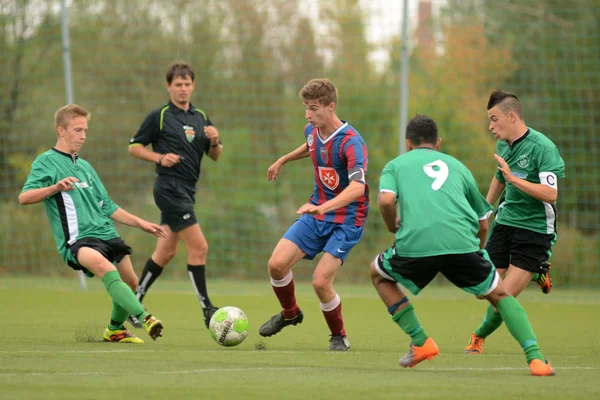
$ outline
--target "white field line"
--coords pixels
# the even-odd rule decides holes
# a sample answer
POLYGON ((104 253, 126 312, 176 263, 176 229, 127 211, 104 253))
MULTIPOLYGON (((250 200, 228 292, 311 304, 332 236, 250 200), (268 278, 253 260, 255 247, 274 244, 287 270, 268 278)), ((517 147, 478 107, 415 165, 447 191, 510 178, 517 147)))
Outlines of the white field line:
MULTIPOLYGON (((0 350, 0 354, 12 355, 35 354, 53 354, 57 355, 62 354, 90 354, 105 353, 109 354, 114 353, 154 353, 173 352, 170 350, 164 350, 142 349, 137 347, 134 349, 116 349, 94 350, 24 350, 6 351, 0 350)), ((200 349, 198 350, 191 349, 186 349, 186 352, 201 353, 228 353, 240 355, 247 354, 300 354, 313 355, 322 353, 333 356, 340 354, 340 353, 314 350, 267 350, 233 349, 209 350, 200 349)), ((358 351, 352 350, 348 353, 342 353, 349 355, 355 354, 360 355, 387 355, 402 356, 402 350, 394 351, 358 351)), ((481 357, 516 357, 523 358, 524 354, 507 354, 493 353, 491 354, 485 354, 481 357)), ((476 355, 467 355, 463 353, 442 353, 441 357, 459 357, 468 358, 479 357, 476 355)), ((580 358, 580 356, 560 356, 561 359, 571 359, 580 358)))
MULTIPOLYGON (((147 376, 148 374, 157 375, 184 375, 195 374, 218 373, 243 372, 264 371, 279 371, 318 370, 327 369, 324 367, 249 367, 247 368, 215 368, 193 369, 176 370, 154 371, 145 371, 139 373, 147 376)), ((29 377, 52 376, 119 376, 124 374, 120 372, 90 371, 79 371, 77 372, 16 372, 0 373, 0 378, 5 377, 29 377)), ((458 368, 446 367, 441 368, 418 368, 419 371, 438 372, 446 372, 465 371, 476 372, 499 371, 510 371, 514 370, 525 371, 529 368, 521 367, 501 367, 479 368, 457 367, 458 368)), ((595 367, 575 366, 568 367, 554 368, 557 370, 598 370, 599 368, 595 367)))
MULTIPOLYGON (((140 374, 147 375, 151 374, 156 375, 180 375, 191 374, 214 373, 240 372, 261 371, 290 371, 310 368, 282 367, 250 367, 246 368, 215 368, 193 369, 180 370, 150 371, 141 372, 140 374)), ((121 372, 92 371, 80 371, 78 372, 18 372, 0 373, 0 377, 31 376, 119 376, 124 374, 121 372)))

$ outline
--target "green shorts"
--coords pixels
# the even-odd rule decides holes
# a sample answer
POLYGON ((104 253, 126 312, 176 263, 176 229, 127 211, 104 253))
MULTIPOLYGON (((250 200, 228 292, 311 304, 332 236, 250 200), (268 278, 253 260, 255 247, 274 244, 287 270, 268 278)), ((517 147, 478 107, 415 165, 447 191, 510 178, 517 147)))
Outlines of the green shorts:
POLYGON ((446 278, 456 286, 469 293, 479 296, 487 295, 495 289, 499 281, 499 277, 485 250, 462 254, 449 254, 425 257, 404 257, 397 254, 394 246, 379 254, 376 260, 376 267, 380 275, 386 279, 400 283, 415 296, 434 279, 438 272, 442 273, 446 278))

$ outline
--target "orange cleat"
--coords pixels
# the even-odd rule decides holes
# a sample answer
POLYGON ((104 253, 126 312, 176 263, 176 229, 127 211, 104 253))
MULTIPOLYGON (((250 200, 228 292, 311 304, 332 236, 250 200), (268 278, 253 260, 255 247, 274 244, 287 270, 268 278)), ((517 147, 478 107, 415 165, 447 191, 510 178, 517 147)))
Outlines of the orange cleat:
POLYGON ((531 374, 533 376, 555 376, 555 371, 548 362, 538 359, 533 359, 529 365, 531 374))
POLYGON ((422 346, 418 347, 411 343, 408 353, 399 360, 400 366, 407 368, 411 368, 415 366, 422 361, 426 360, 430 360, 439 355, 439 350, 437 345, 432 338, 428 338, 422 346))
POLYGON ((551 263, 544 262, 541 267, 543 272, 539 273, 539 276, 536 282, 540 287, 543 293, 546 294, 550 293, 552 286, 552 282, 550 276, 551 263))
POLYGON ((472 334, 470 342, 468 345, 465 349, 465 353, 468 354, 479 354, 483 352, 483 346, 485 339, 482 337, 477 336, 476 334, 472 334))

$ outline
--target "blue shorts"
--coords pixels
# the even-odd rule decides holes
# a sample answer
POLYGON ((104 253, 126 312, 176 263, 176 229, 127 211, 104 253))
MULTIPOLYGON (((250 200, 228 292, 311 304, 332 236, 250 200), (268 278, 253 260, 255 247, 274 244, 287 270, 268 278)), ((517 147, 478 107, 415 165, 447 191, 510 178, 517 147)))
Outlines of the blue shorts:
POLYGON ((328 253, 340 259, 343 263, 354 246, 358 243, 362 236, 363 228, 354 226, 317 220, 309 215, 303 215, 290 227, 283 237, 295 243, 302 251, 306 253, 305 259, 312 260, 318 254, 323 251, 328 253))

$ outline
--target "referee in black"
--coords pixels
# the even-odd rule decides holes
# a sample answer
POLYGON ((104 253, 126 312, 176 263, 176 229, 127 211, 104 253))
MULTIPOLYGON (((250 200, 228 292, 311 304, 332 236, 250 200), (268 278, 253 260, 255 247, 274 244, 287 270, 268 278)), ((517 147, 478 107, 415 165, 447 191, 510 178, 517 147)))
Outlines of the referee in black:
MULTIPOLYGON (((166 88, 170 95, 170 101, 165 106, 151 111, 144 120, 134 138, 130 140, 129 151, 132 156, 156 164, 157 177, 153 191, 155 203, 161 211, 161 225, 170 234, 165 238, 159 238, 154 253, 147 261, 139 281, 137 296, 141 302, 153 283, 160 275, 165 267, 175 255, 179 240, 183 241, 187 251, 187 269, 202 307, 204 320, 207 327, 212 316, 217 309, 211 302, 208 295, 205 276, 205 268, 208 249, 208 245, 196 217, 194 210, 196 184, 199 178, 201 161, 204 155, 216 161, 222 153, 222 147, 218 132, 204 111, 191 104, 190 100, 194 87, 194 73, 190 66, 183 62, 174 62, 168 68, 166 74, 166 88), (152 151, 146 148, 147 144, 152 144, 152 151)), ((141 324, 132 316, 129 321, 138 328, 141 324)))

